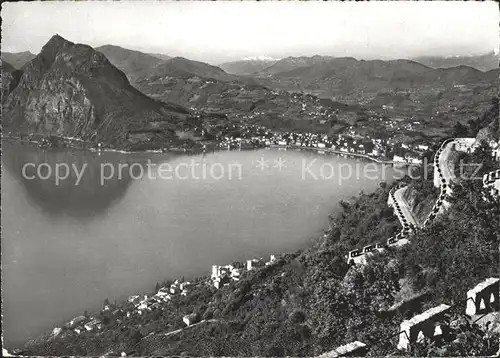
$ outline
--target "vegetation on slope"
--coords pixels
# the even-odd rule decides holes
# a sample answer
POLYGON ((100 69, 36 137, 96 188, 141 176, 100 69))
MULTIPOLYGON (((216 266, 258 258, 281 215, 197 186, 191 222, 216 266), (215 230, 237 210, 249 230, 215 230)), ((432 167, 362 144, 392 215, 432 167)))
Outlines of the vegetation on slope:
MULTIPOLYGON (((413 214, 419 224, 423 224, 428 216, 430 214, 439 195, 439 189, 435 188, 433 182, 434 170, 433 166, 430 164, 423 167, 413 168, 411 175, 413 179, 408 180, 408 190, 404 193, 404 197, 410 206, 413 214)), ((432 163, 432 160, 427 161, 432 163)))
MULTIPOLYGON (((452 339, 434 343, 422 342, 409 353, 413 355, 451 356, 456 355, 491 355, 499 350, 499 330, 485 330, 464 320, 466 291, 486 278, 499 276, 500 199, 485 192, 480 181, 462 180, 453 189, 450 209, 426 228, 417 230, 410 237, 410 243, 400 249, 388 248, 385 252, 371 256, 366 266, 348 266, 344 255, 350 250, 386 238, 396 231, 399 225, 386 204, 389 186, 383 183, 373 194, 361 194, 349 202, 342 202, 340 214, 331 218, 329 231, 307 250, 281 256, 274 264, 244 273, 239 281, 217 290, 201 279, 186 297, 177 296, 168 304, 145 314, 126 316, 134 308, 128 303, 113 304, 110 310, 98 313, 104 325, 102 330, 76 334, 68 326, 57 337, 45 336, 26 345, 30 353, 40 355, 88 355, 117 354, 123 351, 137 355, 246 356, 314 356, 355 340, 368 344, 371 355, 401 354, 395 350, 400 323, 425 309, 444 303, 456 307, 451 315, 452 339), (408 293, 426 291, 432 294, 422 296, 419 304, 404 306, 396 311, 390 308, 408 293), (181 317, 193 313, 205 320, 196 326, 182 329, 181 317)), ((480 150, 471 160, 489 165, 492 156, 485 150, 480 150)), ((421 187, 429 187, 429 183, 423 182, 421 187)))
MULTIPOLYGON (((171 355, 186 354, 200 356, 242 355, 247 356, 307 356, 316 355, 357 339, 371 345, 371 354, 387 354, 395 351, 397 337, 382 339, 398 332, 400 321, 416 313, 402 311, 390 316, 383 314, 394 304, 404 278, 415 293, 427 288, 433 291, 432 300, 425 303, 424 308, 441 303, 457 303, 464 299, 466 291, 487 277, 498 276, 498 259, 500 204, 496 201, 486 202, 471 182, 456 188, 455 203, 448 214, 427 229, 416 232, 409 245, 400 250, 391 249, 382 254, 373 256, 370 266, 348 267, 344 255, 347 250, 378 240, 383 232, 388 234, 396 228, 386 208, 387 188, 380 188, 372 195, 362 194, 349 204, 343 204, 343 210, 332 222, 332 230, 312 247, 303 252, 281 256, 276 264, 246 273, 241 280, 217 291, 201 282, 187 297, 178 297, 162 310, 155 310, 144 315, 127 318, 124 312, 132 308, 123 303, 112 308, 121 310, 119 314, 102 313, 105 328, 99 333, 88 332, 78 335, 69 330, 55 338, 44 338, 28 347, 34 354, 100 354, 123 351, 141 355, 171 355), (194 312, 207 321, 197 326, 168 335, 164 334, 182 327, 181 317, 194 312)), ((497 336, 492 336, 480 354, 486 354, 498 348, 497 336)))

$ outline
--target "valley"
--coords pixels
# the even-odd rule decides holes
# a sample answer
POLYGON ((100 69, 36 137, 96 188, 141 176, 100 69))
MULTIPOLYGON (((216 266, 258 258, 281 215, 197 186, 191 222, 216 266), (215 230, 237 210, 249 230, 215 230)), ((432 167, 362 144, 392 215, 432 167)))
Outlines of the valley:
POLYGON ((106 147, 130 150, 176 148, 199 149, 245 128, 265 128, 281 136, 286 133, 308 133, 363 142, 386 141, 390 157, 402 143, 429 143, 444 135, 449 135, 457 123, 466 124, 463 119, 478 117, 487 109, 496 93, 499 70, 482 71, 466 66, 434 69, 410 60, 370 61, 327 56, 289 57, 278 60, 252 59, 220 65, 239 74, 231 74, 216 66, 184 58, 150 54, 111 45, 96 47, 95 52, 77 46, 82 61, 102 53, 116 69, 88 66, 79 69, 62 61, 56 62, 49 73, 40 63, 49 49, 31 60, 27 53, 5 53, 2 87, 7 132, 78 137, 85 140, 91 148, 99 143, 106 147), (41 86, 57 87, 57 97, 64 93, 72 99, 71 110, 64 109, 65 101, 36 97, 27 93, 30 87, 41 86), (95 72, 83 82, 79 78, 87 69, 95 72), (64 68, 74 79, 58 76, 64 68), (188 133, 189 142, 178 137, 179 132, 188 133), (8 59, 24 69, 9 68, 8 59), (85 113, 85 119, 82 123, 72 119, 85 113), (131 120, 121 120, 119 125, 109 118, 119 117, 131 120), (90 102, 80 101, 83 89, 90 102), (73 85, 55 84, 62 79, 73 85), (18 120, 22 115, 27 121, 18 120), (44 118, 41 123, 34 119, 44 118))

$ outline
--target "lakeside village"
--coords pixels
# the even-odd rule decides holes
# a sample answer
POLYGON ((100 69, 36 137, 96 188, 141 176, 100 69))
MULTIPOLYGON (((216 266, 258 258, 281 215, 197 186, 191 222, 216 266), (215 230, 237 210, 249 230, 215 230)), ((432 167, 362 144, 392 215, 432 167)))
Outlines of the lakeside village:
POLYGON ((415 143, 409 144, 403 143, 399 143, 390 139, 369 138, 355 134, 353 127, 350 127, 348 134, 329 135, 306 132, 275 132, 260 126, 255 126, 243 125, 241 129, 241 136, 234 136, 226 135, 221 138, 220 146, 222 149, 266 147, 298 148, 318 150, 320 153, 329 152, 333 152, 348 155, 362 156, 379 161, 389 161, 394 163, 409 164, 422 164, 421 156, 430 149, 428 143, 415 143))
MULTIPOLYGON (((145 150, 153 152, 200 152, 216 150, 251 149, 270 147, 276 147, 315 150, 322 154, 326 152, 332 152, 348 156, 360 156, 380 162, 384 161, 396 164, 422 164, 422 155, 429 150, 429 144, 422 141, 410 143, 401 143, 391 139, 372 138, 355 132, 354 127, 348 127, 343 134, 330 135, 307 132, 283 131, 274 131, 260 125, 239 123, 222 125, 209 124, 191 129, 195 134, 188 139, 182 139, 183 145, 178 144, 155 150, 145 150)), ((1 138, 32 142, 38 144, 41 148, 54 147, 80 147, 98 151, 109 150, 100 143, 88 147, 82 140, 75 138, 65 138, 52 135, 46 136, 33 134, 16 137, 9 133, 1 138)))
MULTIPOLYGON (((233 281, 239 281, 241 276, 246 272, 265 266, 273 265, 277 259, 275 255, 271 255, 268 262, 264 258, 247 260, 246 264, 242 262, 237 262, 227 265, 212 265, 211 277, 204 277, 196 279, 192 282, 177 279, 168 285, 161 287, 157 286, 156 293, 152 295, 145 294, 141 295, 133 295, 128 297, 126 305, 116 303, 112 304, 106 299, 100 313, 114 317, 131 318, 134 316, 142 316, 146 311, 162 310, 166 309, 169 303, 179 297, 187 296, 191 290, 200 285, 206 285, 211 286, 217 290, 228 285, 233 281)), ((79 335, 86 332, 102 330, 106 322, 85 312, 85 314, 74 318, 64 325, 65 330, 71 330, 79 335)), ((195 312, 187 315, 183 316, 183 321, 186 326, 190 326, 201 321, 201 318, 195 312)), ((52 337, 56 337, 63 332, 63 328, 57 327, 52 330, 52 337)), ((121 322, 121 318, 117 318, 117 322, 121 322)))

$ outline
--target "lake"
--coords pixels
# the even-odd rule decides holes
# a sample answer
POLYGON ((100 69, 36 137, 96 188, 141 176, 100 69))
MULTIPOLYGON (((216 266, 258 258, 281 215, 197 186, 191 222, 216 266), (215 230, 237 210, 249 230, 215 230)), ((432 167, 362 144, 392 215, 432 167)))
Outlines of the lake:
POLYGON ((338 201, 365 191, 373 191, 383 180, 392 181, 393 169, 369 162, 306 151, 281 150, 225 151, 199 155, 186 155, 151 153, 130 154, 61 149, 41 149, 33 145, 4 141, 2 161, 2 251, 4 338, 8 348, 20 346, 27 340, 63 323, 87 310, 92 311, 100 308, 104 299, 122 299, 139 292, 150 292, 156 283, 170 278, 209 275, 213 264, 225 264, 271 254, 294 251, 305 247, 328 227, 328 214, 338 210, 338 201), (371 174, 362 173, 368 169, 371 174))

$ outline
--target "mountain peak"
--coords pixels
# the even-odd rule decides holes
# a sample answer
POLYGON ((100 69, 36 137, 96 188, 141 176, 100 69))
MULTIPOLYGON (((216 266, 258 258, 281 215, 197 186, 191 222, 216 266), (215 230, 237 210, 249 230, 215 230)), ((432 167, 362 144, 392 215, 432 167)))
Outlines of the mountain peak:
POLYGON ((174 62, 186 62, 195 63, 199 63, 199 61, 191 60, 188 59, 184 57, 180 56, 177 56, 170 58, 169 61, 174 62))
POLYGON ((58 46, 63 47, 68 45, 72 45, 75 44, 67 40, 58 34, 54 34, 44 46, 58 46))
POLYGON ((14 132, 77 137, 89 142, 96 141, 120 147, 132 146, 144 141, 150 145, 160 145, 161 139, 170 138, 169 123, 184 120, 188 113, 185 109, 160 102, 146 96, 130 85, 124 74, 107 60, 106 56, 86 44, 75 44, 55 34, 43 47, 41 51, 24 69, 18 85, 5 91, 8 95, 3 105, 3 126, 14 132), (153 123, 160 123, 164 126, 159 131, 153 123), (40 94, 38 89, 43 89, 43 95, 40 94))
POLYGON ((39 57, 42 59, 45 66, 47 69, 53 63, 58 52, 65 47, 69 47, 74 45, 74 43, 67 40, 60 36, 61 35, 55 34, 57 35, 52 36, 48 42, 43 46, 40 52, 39 57))

